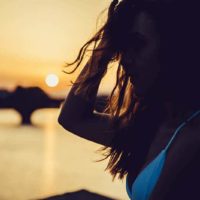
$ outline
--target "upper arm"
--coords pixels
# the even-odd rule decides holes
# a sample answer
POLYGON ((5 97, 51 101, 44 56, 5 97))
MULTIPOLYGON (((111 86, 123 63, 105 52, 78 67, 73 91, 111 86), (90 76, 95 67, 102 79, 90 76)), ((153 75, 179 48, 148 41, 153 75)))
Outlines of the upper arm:
POLYGON ((59 123, 67 130, 83 138, 94 142, 105 146, 110 146, 110 143, 114 135, 113 131, 111 127, 110 120, 110 116, 107 114, 101 113, 94 111, 93 114, 88 117, 84 119, 79 120, 68 123, 65 122, 61 120, 59 120, 59 123))

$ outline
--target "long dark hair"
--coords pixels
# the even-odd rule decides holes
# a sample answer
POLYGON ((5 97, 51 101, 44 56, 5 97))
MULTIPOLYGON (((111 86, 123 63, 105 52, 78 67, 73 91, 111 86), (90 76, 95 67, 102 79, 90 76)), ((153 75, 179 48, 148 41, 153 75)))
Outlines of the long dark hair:
MULTIPOLYGON (((190 24, 186 21, 189 17, 183 19, 185 9, 179 8, 188 8, 176 0, 174 4, 161 1, 129 0, 113 0, 108 9, 108 18, 104 25, 97 32, 80 50, 76 60, 72 63, 68 63, 66 67, 76 64, 74 70, 70 72, 63 71, 68 74, 73 73, 81 64, 85 55, 89 51, 89 47, 94 44, 92 52, 105 51, 109 50, 113 52, 109 62, 106 62, 105 55, 100 59, 97 66, 91 65, 87 72, 79 82, 73 83, 78 85, 76 92, 84 91, 87 98, 88 91, 92 90, 97 80, 101 79, 106 73, 107 69, 102 67, 114 61, 118 62, 116 78, 116 83, 108 99, 108 102, 104 112, 109 113, 111 117, 111 122, 115 135, 109 147, 103 147, 99 151, 106 151, 104 159, 98 160, 101 161, 110 158, 106 169, 113 175, 113 181, 118 173, 121 180, 130 170, 137 170, 143 162, 160 123, 164 119, 165 113, 163 105, 163 98, 171 100, 177 109, 193 105, 200 106, 200 95, 197 95, 191 88, 195 87, 197 83, 193 81, 199 80, 196 75, 197 63, 189 68, 186 64, 185 57, 182 57, 186 52, 185 48, 191 48, 193 44, 190 43, 192 39, 187 37, 187 26, 190 24), (130 80, 129 76, 124 69, 121 62, 122 53, 129 41, 127 40, 129 31, 133 24, 134 18, 142 9, 150 13, 155 20, 162 41, 160 49, 160 61, 162 65, 162 69, 159 77, 155 82, 148 95, 144 98, 138 97, 135 93, 135 86, 130 80), (108 45, 101 49, 97 48, 97 43, 102 40, 106 40, 108 45), (185 81, 186 76, 189 79, 185 81), (191 90, 184 90, 188 88, 191 90)), ((131 44, 137 51, 144 42, 136 34, 135 41, 131 44)), ((187 61, 192 58, 197 60, 194 54, 187 55, 187 61)))

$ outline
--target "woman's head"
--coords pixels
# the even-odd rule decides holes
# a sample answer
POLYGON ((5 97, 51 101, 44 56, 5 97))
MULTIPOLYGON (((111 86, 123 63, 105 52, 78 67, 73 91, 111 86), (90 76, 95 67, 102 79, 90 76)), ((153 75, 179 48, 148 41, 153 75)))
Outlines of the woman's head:
POLYGON ((134 87, 136 96, 143 97, 147 99, 158 98, 164 101, 171 101, 177 104, 183 104, 183 107, 200 106, 200 94, 198 94, 198 85, 200 84, 198 76, 199 68, 199 47, 200 43, 198 23, 199 16, 198 5, 193 2, 188 3, 186 0, 156 0, 152 1, 148 0, 138 1, 130 0, 126 0, 117 6, 113 15, 113 25, 110 25, 110 29, 108 37, 111 41, 111 45, 115 51, 119 53, 119 61, 134 87))
POLYGON ((158 32, 156 29, 156 24, 154 20, 150 14, 144 11, 142 11, 134 18, 134 22, 130 30, 129 35, 127 42, 126 48, 121 52, 121 63, 124 69, 129 76, 132 83, 135 87, 136 96, 137 95, 141 97, 145 97, 150 90, 159 75, 160 69, 161 67, 159 61, 159 57, 160 37, 158 32))
MULTIPOLYGON (((112 120, 112 124, 117 134, 112 143, 113 147, 107 157, 111 157, 108 167, 113 175, 120 173, 120 179, 126 173, 130 163, 135 157, 133 143, 137 146, 137 140, 135 136, 142 137, 142 128, 147 128, 138 119, 148 120, 149 127, 147 133, 154 132, 163 115, 162 102, 166 101, 171 101, 178 106, 183 103, 183 107, 200 106, 200 94, 198 94, 198 87, 200 80, 198 76, 199 58, 198 51, 194 48, 199 47, 199 37, 197 25, 198 17, 194 15, 195 6, 186 4, 186 0, 175 0, 171 1, 163 0, 123 0, 119 2, 114 0, 109 7, 108 19, 104 25, 81 49, 77 59, 69 65, 76 64, 75 71, 80 64, 89 46, 94 43, 93 54, 97 51, 112 52, 112 56, 109 62, 118 61, 116 80, 115 86, 109 98, 108 104, 105 112, 110 113, 112 120), (97 42, 102 41, 106 41, 104 49, 100 49, 96 47, 97 42), (130 123, 132 128, 136 131, 129 131, 123 127, 129 127, 130 123)), ((105 56, 102 56, 97 67, 91 64, 88 72, 78 84, 78 91, 82 90, 87 91, 92 89, 98 79, 102 78, 103 65, 108 64, 105 60, 105 56)))

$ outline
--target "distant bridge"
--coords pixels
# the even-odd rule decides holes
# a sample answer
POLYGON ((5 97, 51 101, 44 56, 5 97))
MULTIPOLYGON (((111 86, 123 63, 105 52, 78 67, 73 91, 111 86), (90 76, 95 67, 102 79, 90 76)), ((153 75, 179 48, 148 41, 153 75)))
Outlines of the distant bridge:
MULTIPOLYGON (((38 87, 33 87, 23 88, 25 87, 18 86, 14 92, 9 92, 5 90, 0 90, 0 109, 12 108, 19 112, 22 117, 22 119, 21 123, 24 124, 31 124, 31 115, 35 110, 43 108, 59 108, 61 104, 64 100, 64 98, 55 99, 48 96, 43 90, 38 87)), ((106 102, 106 96, 100 96, 99 98, 98 96, 95 104, 95 108, 98 112, 102 112, 105 106, 106 102)))
POLYGON ((30 118, 32 113, 36 110, 42 108, 58 108, 64 99, 54 99, 48 96, 44 91, 37 87, 33 87, 25 88, 18 86, 14 92, 9 92, 5 90, 1 90, 0 93, 0 109, 11 108, 15 109, 17 111, 21 114, 22 118, 22 124, 31 124, 31 122, 30 118))

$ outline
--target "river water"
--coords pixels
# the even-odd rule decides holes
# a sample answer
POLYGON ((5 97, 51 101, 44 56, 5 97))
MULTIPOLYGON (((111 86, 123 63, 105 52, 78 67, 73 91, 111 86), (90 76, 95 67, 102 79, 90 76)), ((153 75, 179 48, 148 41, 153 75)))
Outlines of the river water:
POLYGON ((5 110, 0 110, 0 175, 1 179, 0 184, 0 200, 18 200, 37 199, 65 193, 74 192, 81 190, 86 190, 90 192, 106 196, 118 200, 127 200, 128 198, 125 189, 125 178, 122 182, 116 179, 113 183, 112 178, 108 171, 104 171, 108 160, 100 162, 95 162, 95 160, 102 158, 101 154, 96 151, 102 146, 79 137, 63 129, 57 122, 57 118, 59 113, 59 109, 43 109, 35 111, 32 115, 31 119, 33 123, 33 126, 20 126, 20 115, 13 110, 7 109, 5 110))

